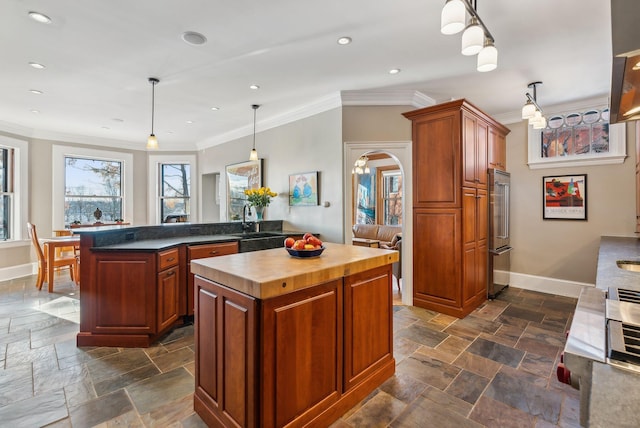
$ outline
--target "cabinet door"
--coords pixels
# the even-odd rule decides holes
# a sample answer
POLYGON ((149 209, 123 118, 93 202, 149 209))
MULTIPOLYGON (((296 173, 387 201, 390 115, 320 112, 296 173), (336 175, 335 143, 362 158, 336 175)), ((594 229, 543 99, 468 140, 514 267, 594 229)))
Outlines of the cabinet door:
POLYGON ((155 253, 117 253, 95 253, 95 279, 91 287, 95 296, 100 296, 100 301, 92 307, 92 312, 89 316, 92 320, 90 331, 97 334, 143 334, 152 335, 156 333, 156 272, 155 253))
POLYGON ((393 358, 392 315, 392 283, 391 264, 379 268, 345 277, 344 282, 344 378, 343 383, 345 392, 361 382, 393 358))
POLYGON ((462 125, 463 129, 462 134, 462 144, 464 153, 462 171, 463 169, 463 181, 462 185, 468 187, 475 187, 477 186, 486 187, 487 181, 487 154, 488 132, 488 126, 485 122, 466 112, 462 114, 462 125))
POLYGON ((488 154, 488 167, 491 168, 506 171, 506 138, 503 134, 499 133, 491 126, 489 129, 488 154))
POLYGON ((281 296, 262 301, 262 391, 263 403, 261 427, 284 427, 295 419, 295 426, 303 426, 340 398, 342 386, 343 334, 342 288, 343 281, 339 279, 281 296))
POLYGON ((461 305, 461 208, 456 209, 414 209, 414 262, 414 301, 420 302, 418 306, 425 307, 453 315, 461 305))
POLYGON ((194 315, 194 275, 191 273, 189 264, 191 260, 211 257, 215 257, 223 255, 234 254, 238 252, 238 242, 228 242, 226 243, 194 245, 189 245, 187 248, 187 279, 186 302, 185 301, 187 315, 194 315))
POLYGON ((195 408, 210 426, 230 426, 253 427, 257 426, 258 401, 257 342, 257 303, 255 299, 203 278, 195 277, 196 301, 195 344, 196 348, 195 381, 195 408))
POLYGON ((463 245, 462 304, 464 313, 470 312, 469 307, 485 299, 487 287, 487 251, 488 219, 487 192, 483 189, 472 189, 464 188, 463 193, 463 245))
POLYGON ((460 112, 456 110, 443 112, 415 120, 413 126, 413 179, 414 206, 427 208, 434 207, 454 207, 459 204, 460 168, 460 112))
POLYGON ((177 321, 179 314, 180 273, 179 265, 159 273, 157 281, 157 316, 158 334, 169 328, 177 321))

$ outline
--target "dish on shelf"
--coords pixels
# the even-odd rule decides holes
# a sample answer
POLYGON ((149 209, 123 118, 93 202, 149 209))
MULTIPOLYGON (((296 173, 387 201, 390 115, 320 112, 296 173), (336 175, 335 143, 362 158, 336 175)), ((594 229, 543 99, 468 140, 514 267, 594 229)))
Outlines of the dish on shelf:
POLYGON ((308 258, 320 256, 326 247, 322 246, 319 248, 304 250, 298 250, 290 248, 285 248, 289 254, 293 257, 300 258, 308 258))

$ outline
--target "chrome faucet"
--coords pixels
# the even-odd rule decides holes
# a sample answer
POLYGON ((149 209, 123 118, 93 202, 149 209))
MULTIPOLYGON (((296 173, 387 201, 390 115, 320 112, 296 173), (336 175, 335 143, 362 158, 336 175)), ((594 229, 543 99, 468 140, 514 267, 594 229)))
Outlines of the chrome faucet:
POLYGON ((251 212, 251 208, 249 205, 245 204, 243 207, 242 220, 242 229, 243 233, 247 232, 251 229, 251 225, 246 222, 246 217, 248 213, 249 216, 253 214, 251 212))

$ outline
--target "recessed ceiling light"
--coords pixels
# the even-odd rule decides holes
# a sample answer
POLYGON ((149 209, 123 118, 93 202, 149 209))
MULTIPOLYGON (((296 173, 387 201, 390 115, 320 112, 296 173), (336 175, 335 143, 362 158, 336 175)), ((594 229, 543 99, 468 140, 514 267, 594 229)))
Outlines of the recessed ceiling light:
POLYGON ((36 109, 32 109, 31 112, 35 114, 41 113, 40 112, 40 111, 36 109))
POLYGON ((110 130, 110 128, 106 126, 102 126, 101 128, 105 130, 110 130))
POLYGON ((37 69, 42 69, 46 68, 46 66, 42 64, 33 62, 29 62, 29 65, 34 68, 37 69))
POLYGON ((34 89, 30 89, 29 92, 31 92, 31 93, 39 95, 43 94, 43 92, 39 90, 34 89))
POLYGON ((203 35, 200 33, 192 31, 187 31, 182 34, 181 37, 186 43, 193 45, 201 45, 207 42, 207 38, 203 35))
POLYGON ((191 120, 187 120, 186 123, 188 124, 192 124, 195 123, 191 120))
POLYGON ((248 87, 251 89, 256 90, 260 88, 260 86, 255 84, 253 84, 248 87))
POLYGON ((211 107, 211 110, 216 111, 217 111, 221 108, 217 107, 211 107))
POLYGON ((124 122, 124 120, 120 118, 113 118, 112 120, 115 122, 124 122))
POLYGON ((167 131, 167 134, 173 134, 173 131, 167 131))
POLYGON ((338 37, 337 43, 341 45, 347 45, 351 43, 352 41, 351 37, 344 36, 339 38, 338 37))
POLYGON ((33 11, 27 12, 29 17, 38 22, 48 24, 52 22, 51 18, 41 13, 33 11))
POLYGON ((397 74, 401 72, 401 69, 397 68, 395 68, 390 70, 389 69, 389 74, 397 74))

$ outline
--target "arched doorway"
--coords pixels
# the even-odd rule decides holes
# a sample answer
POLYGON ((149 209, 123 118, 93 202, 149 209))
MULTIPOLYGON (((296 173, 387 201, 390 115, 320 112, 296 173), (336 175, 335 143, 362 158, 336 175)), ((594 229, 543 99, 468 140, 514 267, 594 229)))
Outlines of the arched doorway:
MULTIPOLYGON (((380 164, 382 171, 390 171, 394 169, 399 169, 402 179, 403 186, 402 209, 402 217, 396 221, 402 225, 402 303, 408 305, 412 305, 413 288, 412 283, 412 222, 411 209, 412 205, 411 184, 412 180, 411 161, 411 142, 407 141, 399 142, 345 142, 344 147, 344 241, 347 245, 352 243, 352 227, 356 210, 354 189, 352 179, 352 174, 355 162, 365 155, 369 157, 387 159, 380 164)), ((381 223, 381 216, 378 212, 378 222, 381 223)), ((371 163, 375 165, 376 160, 371 163)))

